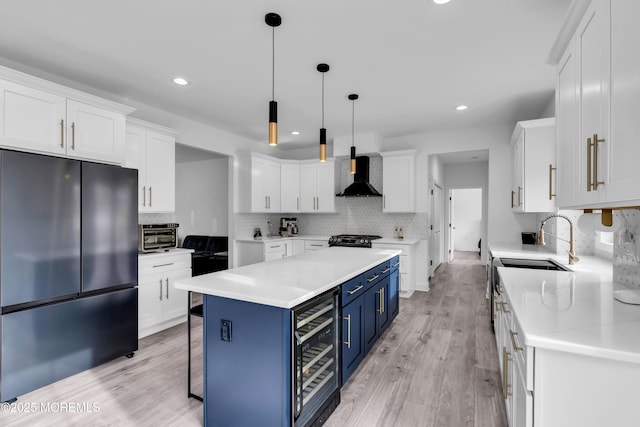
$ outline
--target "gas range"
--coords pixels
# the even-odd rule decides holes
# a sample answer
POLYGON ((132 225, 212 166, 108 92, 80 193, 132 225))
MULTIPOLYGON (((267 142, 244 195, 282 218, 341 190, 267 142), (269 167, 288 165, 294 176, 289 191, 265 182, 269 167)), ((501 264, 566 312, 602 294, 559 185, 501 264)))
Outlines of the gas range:
POLYGON ((329 246, 359 247, 366 248, 371 248, 373 240, 381 238, 381 236, 373 235, 362 235, 342 234, 340 235, 335 235, 330 237, 329 242, 329 246))

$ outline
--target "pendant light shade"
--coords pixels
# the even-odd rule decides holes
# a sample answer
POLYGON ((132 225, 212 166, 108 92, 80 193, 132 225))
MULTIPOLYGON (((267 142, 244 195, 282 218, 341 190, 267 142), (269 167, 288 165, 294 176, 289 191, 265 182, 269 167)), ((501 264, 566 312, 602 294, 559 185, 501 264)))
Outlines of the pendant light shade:
POLYGON ((272 99, 269 103, 269 133, 268 142, 270 146, 276 146, 278 142, 277 113, 277 103, 274 96, 275 92, 275 27, 281 26, 281 16, 275 13, 269 13, 265 15, 265 21, 268 26, 272 27, 272 99))
POLYGON ((356 171, 356 149, 354 139, 354 133, 355 111, 355 101, 360 97, 356 94, 348 94, 348 99, 352 101, 352 145, 350 151, 350 173, 355 175, 356 171))
POLYGON ((324 126, 324 75, 330 68, 328 64, 320 63, 322 64, 318 64, 317 69, 322 75, 322 127, 320 128, 319 141, 320 145, 319 158, 320 162, 326 162, 326 129, 324 126))

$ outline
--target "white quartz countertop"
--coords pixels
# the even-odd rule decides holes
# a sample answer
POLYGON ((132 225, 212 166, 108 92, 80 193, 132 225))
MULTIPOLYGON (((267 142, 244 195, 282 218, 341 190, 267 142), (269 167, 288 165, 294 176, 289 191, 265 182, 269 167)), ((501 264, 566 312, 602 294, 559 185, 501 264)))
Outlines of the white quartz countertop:
POLYGON ((420 239, 410 238, 406 238, 400 239, 394 238, 390 238, 382 237, 384 238, 377 239, 372 241, 373 244, 388 244, 409 245, 413 245, 419 243, 420 239))
POLYGON ((288 240, 292 239, 299 240, 321 240, 327 242, 331 236, 327 235, 309 235, 297 234, 299 235, 285 237, 277 236, 272 236, 268 237, 264 236, 260 239, 254 239, 251 237, 244 237, 235 239, 236 241, 243 242, 253 242, 257 243, 264 242, 270 242, 282 240, 288 240))
POLYGON ((331 247, 312 252, 271 261, 248 265, 237 268, 184 279, 176 280, 174 286, 179 289, 284 308, 292 308, 398 255, 402 251, 389 249, 371 249, 340 247, 331 247))
POLYGON ((498 273, 512 311, 524 334, 524 343, 529 346, 635 363, 640 363, 640 305, 625 304, 614 299, 613 291, 626 288, 622 285, 612 281, 612 263, 596 257, 582 256, 576 265, 566 265, 569 257, 546 252, 542 246, 524 245, 525 251, 516 250, 519 245, 489 244, 492 256, 533 259, 552 258, 564 264, 573 271, 568 272, 499 267, 498 273))

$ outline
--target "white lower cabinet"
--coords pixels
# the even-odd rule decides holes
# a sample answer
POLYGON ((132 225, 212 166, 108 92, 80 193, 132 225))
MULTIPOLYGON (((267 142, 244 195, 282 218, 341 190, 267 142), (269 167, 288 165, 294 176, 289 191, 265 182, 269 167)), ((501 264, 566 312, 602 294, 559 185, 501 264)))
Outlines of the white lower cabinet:
POLYGON ((376 243, 374 240, 371 247, 383 249, 393 249, 402 251, 399 258, 400 285, 399 293, 400 297, 408 298, 416 291, 416 285, 414 261, 415 257, 415 249, 416 245, 402 244, 376 243))
POLYGON ((139 256, 138 312, 138 337, 141 338, 157 332, 185 321, 187 312, 187 291, 176 289, 173 285, 175 281, 192 275, 191 264, 191 253, 187 251, 180 251, 179 253, 153 254, 144 254, 139 256))

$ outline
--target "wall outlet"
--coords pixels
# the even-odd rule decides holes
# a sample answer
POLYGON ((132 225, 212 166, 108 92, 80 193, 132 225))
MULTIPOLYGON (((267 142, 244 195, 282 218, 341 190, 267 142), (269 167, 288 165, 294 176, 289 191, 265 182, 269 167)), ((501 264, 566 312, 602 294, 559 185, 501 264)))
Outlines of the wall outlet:
POLYGON ((231 342, 232 338, 232 321, 228 320, 221 319, 221 339, 222 341, 231 342))

